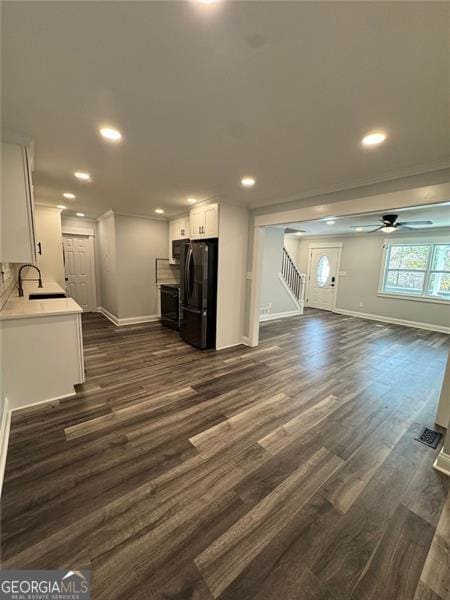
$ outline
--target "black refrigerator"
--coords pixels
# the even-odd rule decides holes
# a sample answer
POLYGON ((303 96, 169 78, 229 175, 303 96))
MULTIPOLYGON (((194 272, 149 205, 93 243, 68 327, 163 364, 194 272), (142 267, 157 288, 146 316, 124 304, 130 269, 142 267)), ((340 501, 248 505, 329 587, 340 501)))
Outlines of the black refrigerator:
POLYGON ((215 348, 216 338, 217 277, 218 251, 218 239, 192 241, 183 245, 181 249, 180 264, 180 332, 182 338, 187 342, 200 349, 210 349, 215 348))

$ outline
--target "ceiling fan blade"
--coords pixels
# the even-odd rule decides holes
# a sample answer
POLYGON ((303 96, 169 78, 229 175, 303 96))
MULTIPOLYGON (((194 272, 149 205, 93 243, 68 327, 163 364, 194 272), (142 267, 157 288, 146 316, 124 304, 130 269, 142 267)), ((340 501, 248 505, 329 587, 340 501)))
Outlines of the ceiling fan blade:
POLYGON ((285 234, 299 233, 303 233, 306 231, 289 227, 286 227, 284 231, 285 234))
POLYGON ((413 225, 417 226, 426 225, 431 225, 434 223, 433 222, 429 220, 424 220, 426 221, 412 221, 402 222, 398 222, 397 225, 402 226, 409 226, 413 225))
POLYGON ((350 227, 352 228, 363 228, 376 227, 377 225, 372 223, 373 224, 360 225, 356 225, 350 227))
POLYGON ((368 230, 362 233, 373 233, 380 230, 385 226, 383 225, 380 226, 375 228, 376 229, 368 230))

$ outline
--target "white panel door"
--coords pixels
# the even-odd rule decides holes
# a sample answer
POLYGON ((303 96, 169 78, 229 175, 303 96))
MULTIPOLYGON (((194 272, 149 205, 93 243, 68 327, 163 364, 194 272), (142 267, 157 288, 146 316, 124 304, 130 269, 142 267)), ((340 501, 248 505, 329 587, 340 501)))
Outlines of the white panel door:
POLYGON ((93 257, 91 251, 91 246, 89 236, 66 235, 66 233, 63 238, 65 265, 66 292, 86 311, 96 311, 93 276, 93 257))
POLYGON ((338 264, 340 248, 326 248, 315 248, 311 250, 310 263, 310 268, 308 284, 308 296, 307 305, 311 307, 326 310, 332 310, 334 306, 334 299, 336 287, 338 264))

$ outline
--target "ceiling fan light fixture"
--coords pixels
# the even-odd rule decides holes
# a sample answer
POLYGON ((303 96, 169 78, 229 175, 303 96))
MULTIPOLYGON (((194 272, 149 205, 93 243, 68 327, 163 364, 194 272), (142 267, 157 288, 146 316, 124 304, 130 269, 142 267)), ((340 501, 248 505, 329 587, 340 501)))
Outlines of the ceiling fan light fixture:
POLYGON ((382 231, 385 233, 391 233, 395 231, 396 229, 396 227, 392 225, 385 225, 385 226, 381 228, 381 232, 382 231))

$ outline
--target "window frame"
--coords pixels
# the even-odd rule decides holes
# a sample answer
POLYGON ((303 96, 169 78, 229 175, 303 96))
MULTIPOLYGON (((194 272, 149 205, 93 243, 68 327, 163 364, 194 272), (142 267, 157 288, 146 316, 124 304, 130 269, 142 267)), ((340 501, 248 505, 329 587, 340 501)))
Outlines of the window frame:
POLYGON ((436 246, 443 245, 450 245, 450 239, 446 238, 429 241, 425 238, 421 239, 407 239, 401 240, 383 239, 383 250, 379 278, 378 291, 377 295, 381 297, 402 299, 415 301, 436 303, 450 305, 450 299, 446 299, 425 294, 428 287, 431 274, 437 272, 431 268, 436 246), (390 292, 385 292, 385 284, 388 272, 388 262, 390 254, 390 248, 394 246, 429 246, 430 250, 426 267, 425 269, 390 269, 397 271, 411 271, 424 272, 424 282, 422 294, 413 294, 390 292))

